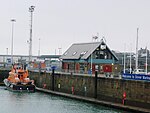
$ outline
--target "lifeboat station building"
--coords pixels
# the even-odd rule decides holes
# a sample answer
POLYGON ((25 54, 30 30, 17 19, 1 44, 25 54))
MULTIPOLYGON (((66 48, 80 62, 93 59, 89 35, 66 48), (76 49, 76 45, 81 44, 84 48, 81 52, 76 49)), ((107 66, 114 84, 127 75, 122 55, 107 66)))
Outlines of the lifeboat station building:
POLYGON ((64 72, 82 73, 90 74, 93 73, 94 75, 95 71, 95 66, 99 67, 98 68, 98 72, 102 74, 105 73, 112 73, 114 71, 118 71, 118 66, 116 66, 116 61, 117 63, 118 59, 115 55, 109 48, 103 40, 99 41, 101 42, 83 43, 78 43, 72 44, 66 52, 60 57, 62 60, 62 68, 64 72))

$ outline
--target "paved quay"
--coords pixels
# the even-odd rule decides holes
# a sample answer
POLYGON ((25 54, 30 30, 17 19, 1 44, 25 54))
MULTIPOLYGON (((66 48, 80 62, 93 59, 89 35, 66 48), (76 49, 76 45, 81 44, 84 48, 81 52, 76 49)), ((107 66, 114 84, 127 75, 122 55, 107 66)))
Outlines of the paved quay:
POLYGON ((137 112, 140 113, 138 112, 145 113, 150 113, 150 109, 147 109, 136 107, 124 105, 118 103, 114 103, 110 102, 102 101, 92 98, 82 97, 84 96, 79 96, 71 94, 63 93, 50 90, 36 87, 36 90, 42 92, 51 94, 65 97, 73 99, 80 100, 93 103, 95 104, 99 104, 105 106, 114 108, 119 109, 121 109, 126 111, 135 112, 133 113, 137 112))

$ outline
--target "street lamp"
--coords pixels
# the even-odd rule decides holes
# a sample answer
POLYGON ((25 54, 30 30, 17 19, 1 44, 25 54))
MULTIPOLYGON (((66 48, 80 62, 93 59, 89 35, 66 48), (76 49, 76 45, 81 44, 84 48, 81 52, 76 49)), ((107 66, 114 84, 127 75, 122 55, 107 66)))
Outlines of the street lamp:
POLYGON ((14 30, 14 23, 17 21, 15 19, 11 19, 12 25, 12 34, 11 47, 11 61, 13 65, 13 38, 14 32, 13 34, 14 30))
POLYGON ((5 67, 7 67, 7 63, 8 53, 8 48, 6 48, 6 52, 5 63, 6 63, 5 67))
POLYGON ((63 48, 58 48, 59 52, 59 55, 61 55, 61 49, 63 48))
POLYGON ((39 40, 39 45, 38 56, 40 56, 40 37, 39 40))
POLYGON ((8 48, 6 48, 6 55, 8 55, 8 48))
POLYGON ((6 60, 7 62, 8 52, 8 48, 6 48, 6 60))
POLYGON ((31 18, 30 29, 30 33, 29 46, 29 62, 32 61, 32 23, 33 13, 35 6, 31 6, 29 7, 29 11, 31 14, 31 18))

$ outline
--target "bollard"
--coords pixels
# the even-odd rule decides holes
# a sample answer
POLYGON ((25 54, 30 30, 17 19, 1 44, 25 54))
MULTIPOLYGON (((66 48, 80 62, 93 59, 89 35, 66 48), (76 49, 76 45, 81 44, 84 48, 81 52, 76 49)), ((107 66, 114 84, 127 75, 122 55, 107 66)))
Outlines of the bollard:
POLYGON ((72 86, 71 90, 72 88, 72 94, 74 94, 74 86, 72 86))
POLYGON ((45 89, 46 88, 46 84, 43 84, 43 88, 45 89))
POLYGON ((124 92, 123 95, 122 104, 125 105, 126 97, 126 92, 124 92))
POLYGON ((85 93, 87 89, 85 85, 84 89, 85 93))
POLYGON ((60 89, 60 82, 58 85, 58 89, 60 89))
POLYGON ((84 90, 85 95, 84 93, 85 97, 87 94, 87 87, 85 85, 84 90))

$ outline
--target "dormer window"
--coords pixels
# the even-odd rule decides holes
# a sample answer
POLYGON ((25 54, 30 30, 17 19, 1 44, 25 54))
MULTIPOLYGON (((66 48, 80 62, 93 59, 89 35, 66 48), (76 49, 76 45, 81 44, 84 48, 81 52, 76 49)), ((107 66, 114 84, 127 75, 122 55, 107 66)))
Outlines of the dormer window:
POLYGON ((72 55, 74 56, 77 52, 74 52, 72 55))
POLYGON ((80 53, 80 55, 84 55, 88 52, 86 51, 84 51, 80 53))
POLYGON ((99 49, 100 48, 95 49, 98 51, 99 49))

